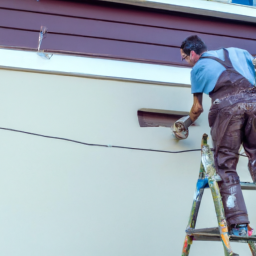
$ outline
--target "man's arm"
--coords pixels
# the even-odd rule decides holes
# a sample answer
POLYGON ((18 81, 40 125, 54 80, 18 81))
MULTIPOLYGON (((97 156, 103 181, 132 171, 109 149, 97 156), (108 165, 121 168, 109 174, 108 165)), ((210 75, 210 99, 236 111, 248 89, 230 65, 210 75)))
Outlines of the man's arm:
POLYGON ((191 109, 190 114, 189 113, 190 118, 192 121, 193 122, 198 118, 203 111, 202 103, 203 97, 203 93, 194 93, 193 96, 193 105, 191 109))

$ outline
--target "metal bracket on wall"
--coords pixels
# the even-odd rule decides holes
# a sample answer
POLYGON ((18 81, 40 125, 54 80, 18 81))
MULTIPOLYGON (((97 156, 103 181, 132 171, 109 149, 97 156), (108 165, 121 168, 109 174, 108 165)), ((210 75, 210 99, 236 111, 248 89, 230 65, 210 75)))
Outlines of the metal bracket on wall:
POLYGON ((47 27, 43 26, 41 26, 39 34, 38 46, 38 50, 37 54, 41 57, 47 59, 52 59, 50 58, 54 55, 52 54, 50 54, 43 51, 45 50, 40 50, 43 39, 46 37, 47 31, 47 27))

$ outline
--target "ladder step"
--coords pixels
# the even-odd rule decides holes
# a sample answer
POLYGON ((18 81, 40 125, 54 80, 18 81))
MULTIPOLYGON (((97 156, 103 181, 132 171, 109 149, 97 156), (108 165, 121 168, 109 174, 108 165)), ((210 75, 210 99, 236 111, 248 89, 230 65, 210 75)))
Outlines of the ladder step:
POLYGON ((198 235, 213 236, 217 236, 215 235, 219 236, 220 235, 219 228, 217 227, 215 227, 213 228, 196 229, 191 229, 191 228, 186 230, 186 233, 189 235, 198 235))
MULTIPOLYGON (((255 183, 245 182, 240 182, 240 183, 242 190, 256 190, 256 184, 255 183)), ((218 180, 216 181, 220 181, 222 180, 218 180)), ((205 187, 208 188, 210 187, 205 187)))
POLYGON ((256 190, 256 184, 255 183, 245 182, 240 182, 241 186, 242 189, 245 190, 256 190))
MULTIPOLYGON (((219 241, 221 240, 220 236, 219 229, 218 227, 214 228, 196 229, 187 229, 186 231, 187 235, 195 237, 194 238, 194 240, 199 241, 219 241)), ((230 241, 235 242, 239 242, 248 243, 249 241, 254 242, 256 243, 256 236, 245 237, 235 236, 230 236, 230 241)))

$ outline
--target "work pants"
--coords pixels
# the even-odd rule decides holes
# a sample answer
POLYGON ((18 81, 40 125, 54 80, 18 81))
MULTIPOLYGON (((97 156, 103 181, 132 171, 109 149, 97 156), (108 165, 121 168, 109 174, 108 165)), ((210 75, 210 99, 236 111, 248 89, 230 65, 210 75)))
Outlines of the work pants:
POLYGON ((254 182, 256 182, 256 102, 254 103, 239 103, 221 108, 221 104, 217 104, 212 106, 209 113, 209 124, 211 128, 211 132, 215 154, 214 156, 215 160, 216 169, 222 180, 219 184, 226 217, 228 225, 230 226, 234 224, 244 224, 249 223, 247 211, 241 189, 239 177, 237 173, 236 168, 238 161, 239 155, 238 155, 241 144, 243 144, 244 149, 249 159, 249 169, 254 182))

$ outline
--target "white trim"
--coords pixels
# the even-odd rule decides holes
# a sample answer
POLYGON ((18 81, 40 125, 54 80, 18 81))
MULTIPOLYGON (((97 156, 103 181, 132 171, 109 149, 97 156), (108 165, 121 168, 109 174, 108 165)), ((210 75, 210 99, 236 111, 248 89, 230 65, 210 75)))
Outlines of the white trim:
POLYGON ((100 0, 102 1, 120 3, 131 5, 147 7, 151 8, 182 12, 201 15, 208 16, 223 18, 235 20, 252 22, 256 23, 256 7, 243 5, 218 2, 203 0, 183 0, 179 1, 175 0, 100 0))
POLYGON ((134 81, 138 82, 177 86, 190 87, 190 68, 186 68, 160 65, 139 63, 124 61, 110 60, 97 58, 81 57, 66 55, 54 54, 50 60, 38 56, 36 52, 24 51, 16 50, 0 49, 0 68, 49 73, 89 77, 95 77, 103 79, 113 79, 134 81))

